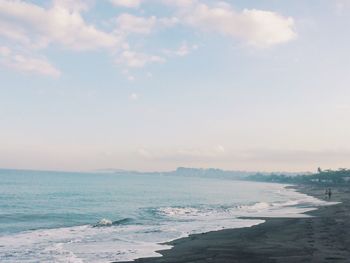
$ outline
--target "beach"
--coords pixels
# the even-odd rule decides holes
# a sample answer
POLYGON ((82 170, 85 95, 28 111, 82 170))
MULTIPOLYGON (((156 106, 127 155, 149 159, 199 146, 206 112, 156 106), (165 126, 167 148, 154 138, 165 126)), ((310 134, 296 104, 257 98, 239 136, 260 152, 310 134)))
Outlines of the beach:
MULTIPOLYGON (((312 217, 302 218, 267 218, 265 223, 247 228, 230 229, 189 236, 188 238, 179 239, 169 243, 173 248, 169 250, 158 251, 163 257, 139 259, 134 262, 141 263, 159 263, 210 262, 222 263, 243 262, 332 262, 350 262, 350 187, 333 187, 331 202, 342 202, 334 205, 320 207, 316 210, 306 213, 312 217)), ((298 191, 325 200, 325 188, 320 186, 300 186, 295 186, 298 191)))

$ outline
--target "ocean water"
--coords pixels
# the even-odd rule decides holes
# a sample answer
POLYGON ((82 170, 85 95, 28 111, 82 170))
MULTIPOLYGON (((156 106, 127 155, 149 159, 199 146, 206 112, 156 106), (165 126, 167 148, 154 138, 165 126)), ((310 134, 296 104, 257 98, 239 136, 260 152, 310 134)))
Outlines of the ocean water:
POLYGON ((263 183, 237 181, 225 179, 136 174, 80 173, 45 172, 0 170, 0 263, 15 262, 106 262, 131 260, 142 257, 161 256, 155 251, 171 247, 161 243, 194 234, 229 228, 249 227, 264 222, 260 219, 241 219, 242 216, 257 217, 305 217, 303 213, 325 203, 321 200, 287 189, 284 185, 263 183))

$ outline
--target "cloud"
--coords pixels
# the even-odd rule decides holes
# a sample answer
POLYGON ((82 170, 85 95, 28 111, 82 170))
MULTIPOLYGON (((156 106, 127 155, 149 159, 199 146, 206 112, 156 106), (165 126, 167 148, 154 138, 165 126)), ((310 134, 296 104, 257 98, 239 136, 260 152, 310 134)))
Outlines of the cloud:
POLYGON ((84 12, 89 10, 93 4, 94 2, 94 0, 54 0, 53 2, 55 6, 60 6, 70 11, 75 12, 84 12))
POLYGON ((142 148, 138 149, 138 154, 147 159, 158 160, 170 160, 174 161, 176 160, 193 161, 197 160, 206 161, 214 160, 218 158, 222 158, 226 153, 225 148, 221 145, 217 145, 213 147, 202 148, 196 147, 189 148, 183 147, 185 148, 171 149, 158 149, 155 151, 151 151, 148 149, 142 148))
POLYGON ((225 153, 225 148, 221 145, 216 145, 216 146, 208 148, 187 148, 179 149, 171 155, 178 157, 177 158, 187 157, 192 158, 209 158, 209 159, 218 157, 225 153))
POLYGON ((152 158, 153 155, 147 150, 147 149, 141 148, 137 150, 137 153, 143 157, 149 159, 147 158, 152 158))
POLYGON ((350 10, 350 2, 347 0, 336 0, 336 1, 331 2, 335 4, 335 10, 336 14, 340 16, 344 14, 345 13, 350 10))
POLYGON ((0 49, 0 63, 8 67, 24 72, 40 74, 49 76, 57 78, 61 75, 61 72, 49 63, 45 58, 39 57, 31 57, 27 55, 16 53, 14 53, 11 49, 7 47, 1 46, 0 49))
POLYGON ((156 25, 157 20, 155 16, 152 16, 148 18, 140 17, 124 13, 126 14, 122 14, 116 18, 116 22, 118 30, 120 30, 125 33, 127 34, 131 33, 142 34, 149 34, 156 25))
POLYGON ((337 108, 335 109, 342 111, 349 111, 350 109, 350 104, 338 104, 334 106, 337 108))
POLYGON ((131 101, 132 100, 135 101, 139 99, 140 97, 140 95, 136 93, 131 93, 129 97, 131 101))
POLYGON ((128 69, 124 69, 123 71, 122 69, 122 74, 126 77, 128 81, 134 81, 135 79, 135 78, 132 74, 128 69))
POLYGON ((145 66, 146 64, 155 63, 161 63, 165 62, 165 59, 161 57, 153 55, 149 55, 144 53, 140 53, 132 51, 127 50, 123 52, 117 60, 117 63, 126 65, 127 67, 134 68, 141 68, 145 66))
POLYGON ((17 42, 23 44, 28 45, 30 44, 30 40, 29 38, 21 27, 14 25, 10 23, 5 22, 0 19, 0 36, 4 37, 5 38, 10 39, 17 42))
MULTIPOLYGON (((245 9, 239 12, 234 9, 229 3, 217 1, 213 1, 214 5, 205 4, 197 0, 157 0, 159 2, 172 7, 176 7, 178 11, 176 15, 170 18, 166 18, 158 19, 159 24, 163 23, 163 25, 172 26, 181 23, 184 25, 207 32, 219 33, 243 41, 252 46, 259 47, 266 47, 289 42, 297 37, 295 30, 295 23, 293 17, 285 17, 275 12, 255 9, 245 9)), ((125 2, 133 7, 138 7, 142 1, 128 1, 118 0, 114 2, 121 2, 120 6, 125 2)), ((143 20, 143 25, 146 23, 143 20)), ((156 18, 153 19, 155 23, 156 18)))
MULTIPOLYGON (((153 63, 164 63, 166 59, 156 54, 160 52, 170 57, 175 56, 183 57, 189 54, 198 47, 190 46, 184 41, 177 50, 162 48, 158 51, 153 51, 154 55, 149 55, 147 50, 135 51, 141 49, 137 38, 141 36, 143 41, 157 29, 166 29, 179 25, 187 27, 193 30, 211 33, 217 33, 243 42, 255 47, 267 47, 291 41, 297 37, 293 18, 283 16, 275 12, 252 9, 248 10, 236 11, 229 3, 214 1, 206 1, 207 5, 198 0, 154 0, 154 3, 166 5, 174 12, 167 17, 161 17, 151 16, 147 17, 124 13, 112 19, 113 23, 108 23, 110 30, 102 29, 90 22, 86 21, 82 13, 89 12, 94 5, 95 0, 53 0, 50 5, 40 6, 29 1, 15 0, 17 1, 0 0, 0 44, 12 47, 19 51, 17 55, 6 56, 2 55, 2 64, 27 72, 33 72, 57 77, 60 73, 40 52, 50 47, 59 47, 64 49, 82 52, 102 50, 113 56, 113 60, 119 64, 123 64, 128 68, 141 68, 153 63), (19 61, 23 61, 23 66, 19 65, 19 61)), ((109 0, 113 5, 118 6, 137 8, 142 4, 143 0, 109 0)), ((134 78, 129 73, 128 78, 134 78)))
POLYGON ((262 150, 256 149, 245 153, 240 156, 238 155, 235 157, 237 161, 243 162, 260 163, 265 163, 270 165, 271 163, 276 165, 283 164, 282 167, 291 162, 297 163, 300 165, 306 164, 310 166, 317 167, 321 163, 326 164, 334 162, 343 163, 347 161, 350 155, 349 151, 341 149, 314 150, 300 149, 266 149, 262 150))
POLYGON ((42 46, 46 46, 50 44, 59 44, 66 48, 76 50, 90 50, 102 48, 110 48, 115 47, 120 44, 120 40, 117 36, 99 30, 92 25, 86 23, 78 11, 81 11, 83 7, 77 4, 73 5, 68 5, 72 1, 55 1, 52 7, 48 9, 29 3, 20 1, 12 1, 0 0, 0 13, 2 20, 6 20, 17 23, 16 26, 21 28, 22 34, 29 38, 32 43, 42 46))
POLYGON ((225 150, 224 146, 220 145, 217 145, 215 148, 215 150, 219 153, 224 153, 225 151, 225 150))
POLYGON ((217 32, 223 35, 239 39, 244 41, 251 45, 259 47, 265 47, 283 43, 293 40, 297 36, 294 30, 294 20, 290 17, 284 17, 274 12, 251 9, 252 10, 245 9, 241 12, 237 12, 228 4, 222 4, 215 7, 210 7, 204 4, 196 4, 193 9, 183 15, 185 23, 195 28, 208 32, 217 32))
POLYGON ((198 45, 189 45, 184 41, 183 41, 179 48, 175 50, 165 49, 163 51, 164 54, 168 56, 178 56, 182 57, 186 56, 192 52, 194 50, 198 49, 198 45))
POLYGON ((166 17, 158 18, 155 16, 146 17, 136 16, 128 13, 124 13, 115 18, 116 30, 114 31, 124 34, 122 35, 136 34, 140 34, 147 35, 156 29, 160 29, 169 28, 179 24, 179 19, 175 17, 166 17))
MULTIPOLYGON (((48 47, 50 45, 58 45, 66 49, 77 51, 87 51, 103 49, 109 51, 116 56, 119 63, 124 63, 128 67, 143 67, 147 64, 165 62, 161 57, 140 52, 131 51, 130 46, 127 42, 127 36, 130 34, 149 34, 156 25, 158 19, 154 16, 146 18, 136 16, 129 14, 123 14, 117 17, 115 28, 111 32, 107 32, 100 30, 93 25, 86 23, 81 14, 81 13, 89 10, 92 1, 54 0, 51 7, 45 8, 28 2, 20 1, 16 1, 0 0, 0 37, 8 43, 14 43, 27 53, 33 53, 33 49, 37 52, 48 47)), ((14 58, 3 63, 19 70, 30 71, 35 71, 34 68, 44 68, 44 62, 46 62, 46 68, 50 69, 48 61, 42 59, 32 58, 20 55, 17 59, 26 60, 28 65, 38 65, 30 67, 19 66, 14 58)), ((172 19, 162 19, 158 22, 162 26, 169 25, 176 22, 172 19)), ((54 71, 52 66, 50 71, 38 70, 37 73, 41 72, 46 75, 51 71, 51 75, 57 75, 58 71, 54 71)), ((41 57, 39 54, 33 57, 41 57)), ((134 78, 129 75, 129 79, 134 78)))
POLYGON ((141 2, 141 0, 110 0, 111 3, 116 6, 120 6, 130 8, 136 8, 140 6, 141 2))
POLYGON ((164 4, 172 6, 174 6, 182 8, 188 8, 198 3, 198 1, 196 0, 161 0, 164 4))
POLYGON ((0 56, 7 57, 11 55, 11 51, 8 47, 4 46, 0 46, 0 56))
POLYGON ((179 24, 180 22, 179 18, 175 17, 162 17, 164 18, 159 18, 157 19, 158 23, 159 28, 160 27, 164 27, 167 28, 172 27, 179 24))
POLYGON ((61 74, 56 68, 41 55, 35 54, 51 45, 58 45, 66 49, 78 51, 83 51, 103 49, 116 50, 121 47, 124 42, 123 37, 112 32, 105 32, 98 29, 93 25, 86 23, 80 13, 89 9, 92 1, 62 0, 54 0, 51 7, 45 8, 29 2, 17 1, 0 0, 0 40, 8 46, 14 46, 21 52, 12 52, 11 56, 1 57, 2 64, 20 71, 46 75, 57 77, 61 74))

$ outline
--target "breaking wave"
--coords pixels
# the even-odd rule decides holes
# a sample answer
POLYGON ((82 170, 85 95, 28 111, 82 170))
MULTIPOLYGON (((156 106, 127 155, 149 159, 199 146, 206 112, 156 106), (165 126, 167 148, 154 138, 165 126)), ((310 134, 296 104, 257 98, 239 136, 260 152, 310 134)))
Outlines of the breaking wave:
POLYGON ((119 220, 113 221, 109 219, 104 218, 92 226, 97 227, 104 227, 111 226, 124 225, 129 224, 133 222, 133 219, 131 218, 124 218, 119 220))

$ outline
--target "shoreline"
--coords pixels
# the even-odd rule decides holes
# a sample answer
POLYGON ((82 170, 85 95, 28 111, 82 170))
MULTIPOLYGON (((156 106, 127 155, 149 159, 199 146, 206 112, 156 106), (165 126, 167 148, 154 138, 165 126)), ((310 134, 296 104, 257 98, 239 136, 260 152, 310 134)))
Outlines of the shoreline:
MULTIPOLYGON (((305 213, 312 217, 300 218, 264 218, 265 222, 258 225, 246 228, 228 229, 192 235, 166 243, 164 244, 173 246, 170 250, 156 251, 163 256, 150 258, 141 258, 128 262, 145 263, 165 263, 208 262, 228 263, 241 262, 344 262, 350 262, 350 188, 338 186, 332 188, 333 194, 331 201, 341 203, 329 206, 322 206, 315 210, 305 213)), ((324 200, 324 187, 309 185, 296 185, 291 187, 300 192, 324 200)))

